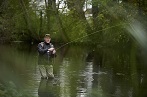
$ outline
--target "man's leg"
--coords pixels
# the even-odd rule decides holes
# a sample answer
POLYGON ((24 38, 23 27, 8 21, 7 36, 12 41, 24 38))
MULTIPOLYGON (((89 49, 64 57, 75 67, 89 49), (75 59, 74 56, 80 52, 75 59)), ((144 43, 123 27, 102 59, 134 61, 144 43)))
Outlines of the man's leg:
POLYGON ((39 69, 41 76, 41 78, 47 78, 46 69, 44 65, 39 65, 39 69))
POLYGON ((53 66, 51 65, 46 65, 46 74, 48 78, 54 78, 53 70, 53 66))

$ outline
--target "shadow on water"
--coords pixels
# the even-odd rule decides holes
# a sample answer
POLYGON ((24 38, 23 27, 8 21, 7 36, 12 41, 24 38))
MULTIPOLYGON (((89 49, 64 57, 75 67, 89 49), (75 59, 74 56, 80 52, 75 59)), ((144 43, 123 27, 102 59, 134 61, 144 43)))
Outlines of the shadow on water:
MULTIPOLYGON (((16 86, 16 90, 17 88, 19 94, 20 90, 29 95, 36 97, 145 97, 147 96, 146 89, 147 89, 146 85, 147 81, 146 74, 146 68, 144 68, 144 61, 142 60, 142 56, 138 50, 136 46, 131 46, 127 48, 120 49, 110 48, 96 48, 80 46, 71 46, 65 47, 57 51, 57 57, 55 58, 55 62, 53 66, 54 68, 55 79, 51 80, 41 80, 40 75, 38 68, 37 62, 38 62, 37 56, 38 54, 36 50, 36 45, 29 45, 14 44, 7 46, 1 45, 0 48, 1 53, 0 58, 0 83, 4 83, 13 82, 16 86)), ((2 95, 1 93, 0 91, 0 95, 2 95)), ((20 97, 22 96, 17 96, 20 97)))

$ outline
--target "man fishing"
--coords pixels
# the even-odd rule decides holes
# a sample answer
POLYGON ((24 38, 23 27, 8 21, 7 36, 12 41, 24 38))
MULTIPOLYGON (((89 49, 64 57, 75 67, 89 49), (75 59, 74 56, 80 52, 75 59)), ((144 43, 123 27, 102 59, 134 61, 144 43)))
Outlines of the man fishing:
POLYGON ((55 58, 56 51, 52 43, 50 42, 51 40, 50 34, 45 34, 44 38, 44 42, 39 43, 38 46, 39 57, 38 61, 39 69, 41 76, 42 79, 45 79, 54 78, 53 69, 53 65, 52 67, 53 61, 52 60, 54 56, 55 58))

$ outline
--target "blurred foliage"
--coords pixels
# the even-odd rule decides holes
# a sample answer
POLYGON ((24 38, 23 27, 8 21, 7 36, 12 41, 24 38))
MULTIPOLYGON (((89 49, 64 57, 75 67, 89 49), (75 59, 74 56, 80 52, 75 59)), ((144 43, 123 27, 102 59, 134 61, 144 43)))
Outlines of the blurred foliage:
POLYGON ((0 83, 0 96, 3 97, 33 97, 27 93, 23 92, 25 91, 20 91, 13 82, 9 81, 11 82, 3 83, 4 84, 0 83))

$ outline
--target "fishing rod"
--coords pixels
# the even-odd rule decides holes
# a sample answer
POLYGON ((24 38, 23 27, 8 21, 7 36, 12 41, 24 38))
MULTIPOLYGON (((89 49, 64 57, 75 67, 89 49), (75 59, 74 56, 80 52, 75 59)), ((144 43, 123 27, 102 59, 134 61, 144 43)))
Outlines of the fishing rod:
POLYGON ((113 25, 115 26, 108 27, 104 29, 99 30, 89 34, 83 36, 75 39, 64 44, 57 48, 55 49, 58 50, 67 45, 76 41, 84 38, 97 33, 103 31, 113 28, 123 25, 127 24, 129 23, 122 23, 124 24, 113 25))

